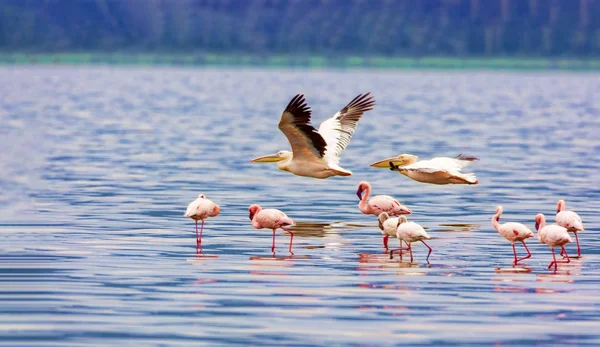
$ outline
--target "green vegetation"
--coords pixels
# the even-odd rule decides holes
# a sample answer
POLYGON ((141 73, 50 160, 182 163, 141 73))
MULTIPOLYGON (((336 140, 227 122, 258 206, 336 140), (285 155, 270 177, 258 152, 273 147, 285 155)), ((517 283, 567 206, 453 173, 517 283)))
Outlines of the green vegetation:
POLYGON ((547 69, 600 71, 600 60, 553 59, 481 58, 430 58, 414 59, 408 58, 364 57, 353 56, 343 57, 310 56, 260 55, 230 55, 210 54, 200 55, 166 54, 93 54, 88 53, 46 54, 0 53, 0 64, 67 64, 71 65, 84 64, 109 65, 157 65, 211 67, 223 66, 232 67, 291 67, 314 68, 359 68, 392 69, 494 69, 521 70, 543 70, 547 69))

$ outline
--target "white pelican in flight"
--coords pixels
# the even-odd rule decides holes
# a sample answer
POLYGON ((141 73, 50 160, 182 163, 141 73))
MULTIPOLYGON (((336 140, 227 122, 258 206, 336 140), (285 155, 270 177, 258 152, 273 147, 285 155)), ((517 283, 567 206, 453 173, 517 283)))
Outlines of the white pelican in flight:
POLYGON ((438 157, 427 160, 418 161, 419 157, 415 155, 407 154, 401 154, 399 156, 385 159, 371 164, 372 167, 383 168, 388 168, 394 171, 398 171, 402 174, 416 181, 426 183, 442 185, 447 184, 468 184, 472 185, 479 184, 475 174, 470 173, 462 174, 461 169, 469 165, 478 158, 460 155, 455 158, 443 157, 438 157))
POLYGON ((370 93, 360 94, 331 118, 321 123, 318 131, 310 124, 311 118, 311 109, 307 104, 303 94, 296 95, 288 104, 281 117, 279 128, 287 138, 293 151, 280 151, 274 154, 267 155, 252 159, 251 162, 277 162, 277 167, 281 170, 287 171, 296 175, 323 179, 333 176, 350 176, 352 172, 339 166, 340 155, 349 143, 358 123, 364 112, 372 110, 376 102, 370 93))

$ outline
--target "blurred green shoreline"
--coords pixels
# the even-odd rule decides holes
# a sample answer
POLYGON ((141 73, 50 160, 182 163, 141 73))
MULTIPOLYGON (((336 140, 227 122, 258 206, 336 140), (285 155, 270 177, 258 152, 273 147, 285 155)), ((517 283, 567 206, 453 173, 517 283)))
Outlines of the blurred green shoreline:
POLYGON ((416 69, 488 69, 511 70, 565 70, 600 71, 600 59, 528 58, 457 58, 435 57, 412 58, 375 56, 371 57, 359 56, 342 56, 338 57, 314 55, 259 55, 237 54, 161 54, 109 53, 59 53, 55 54, 45 53, 0 53, 0 65, 46 64, 71 65, 129 65, 154 66, 232 67, 311 68, 416 69))

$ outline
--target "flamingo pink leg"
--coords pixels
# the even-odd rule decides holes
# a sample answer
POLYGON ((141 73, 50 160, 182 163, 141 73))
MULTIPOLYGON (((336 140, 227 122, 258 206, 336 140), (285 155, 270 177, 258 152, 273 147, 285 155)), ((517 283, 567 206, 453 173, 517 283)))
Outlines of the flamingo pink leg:
POLYGON ((199 241, 198 236, 198 222, 199 221, 195 220, 196 230, 196 237, 197 249, 199 245, 198 239, 199 241))
POLYGON ((570 263, 570 258, 567 253, 565 248, 563 247, 565 246, 561 246, 562 250, 564 253, 566 257, 566 261, 563 262, 565 263, 570 263))
POLYGON ((557 269, 557 263, 555 255, 554 247, 551 247, 553 256, 553 261, 548 265, 547 269, 550 269, 554 264, 554 271, 558 270, 557 269))
MULTIPOLYGON (((522 241, 523 245, 526 250, 528 254, 528 255, 518 259, 516 259, 515 266, 516 264, 516 263, 522 260, 527 259, 531 257, 531 254, 529 250, 524 241, 522 241)), ((514 245, 513 243, 513 247, 514 249, 514 245)), ((516 258, 516 253, 515 256, 516 258)))
POLYGON ((293 256, 295 254, 292 251, 292 246, 294 234, 293 232, 287 229, 283 228, 281 228, 290 234, 290 239, 289 250, 289 254, 290 252, 293 256))
POLYGON ((384 235, 383 240, 383 245, 386 251, 388 251, 389 250, 388 245, 388 243, 389 235, 384 235))
POLYGON ((514 258, 513 265, 516 265, 518 262, 516 251, 516 249, 514 244, 513 242, 512 247, 514 255, 514 258))
POLYGON ((429 257, 432 252, 432 248, 422 240, 421 241, 429 250, 428 257, 427 255, 426 261, 428 261, 429 257))
MULTIPOLYGON (((395 251, 399 251, 400 259, 402 259, 402 249, 403 251, 402 244, 402 240, 398 240, 400 241, 400 247, 398 249, 394 249, 390 250, 390 259, 393 259, 393 252, 395 251)), ((406 250, 408 250, 408 248, 403 248, 406 250)), ((407 244, 408 246, 408 243, 407 244)))
POLYGON ((411 260, 410 262, 413 263, 413 258, 412 249, 412 245, 410 244, 408 244, 408 247, 410 252, 411 260))
MULTIPOLYGON (((577 253, 580 258, 581 255, 580 246, 578 238, 578 234, 576 230, 574 233, 576 238, 577 249, 577 253)), ((566 250, 565 253, 566 255, 566 250)))
POLYGON ((272 247, 271 249, 274 255, 275 252, 274 250, 275 248, 275 235, 276 229, 273 229, 272 243, 272 247))

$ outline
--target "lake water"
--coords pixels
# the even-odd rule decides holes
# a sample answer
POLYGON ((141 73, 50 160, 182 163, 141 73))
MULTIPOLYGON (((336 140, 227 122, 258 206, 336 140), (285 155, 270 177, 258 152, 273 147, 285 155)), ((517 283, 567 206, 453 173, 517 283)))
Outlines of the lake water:
MULTIPOLYGON (((164 346, 237 344, 262 346, 483 345, 596 346, 600 344, 600 243, 598 236, 600 197, 600 74, 545 72, 340 71, 103 67, 4 66, 0 68, 0 188, 0 346, 164 346), (295 93, 305 93, 316 125, 330 116, 359 93, 372 91, 378 106, 364 116, 340 163, 355 174, 323 180, 292 176, 270 164, 249 163, 250 158, 290 148, 277 126, 281 112, 295 93), (490 220, 498 203, 506 208, 502 221, 518 221, 533 227, 535 214, 542 212, 552 221, 559 198, 582 216, 587 230, 580 235, 583 257, 559 266, 557 274, 547 270, 551 250, 534 239, 527 241, 534 256, 512 269, 512 247, 491 227, 490 220), (360 180, 369 180, 375 194, 391 194, 412 209, 411 219, 429 229, 433 251, 428 265, 424 245, 414 245, 415 263, 390 259, 383 251, 375 217, 359 213, 355 191, 360 180), (481 158, 466 170, 478 174, 478 186, 438 186, 421 184, 391 171, 369 168, 371 162, 402 153, 417 154, 423 158, 468 154, 481 158), (278 231, 276 257, 270 254, 271 231, 252 229, 247 210, 251 203, 282 210, 297 222, 293 259, 287 254, 288 235, 278 231), (206 222, 202 254, 196 255, 193 220, 182 217, 186 207, 201 192, 221 206, 221 215, 206 222)), ((566 248, 575 255, 574 244, 566 248)))

